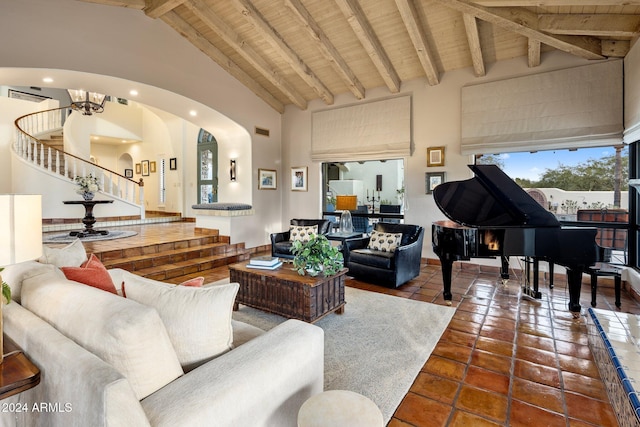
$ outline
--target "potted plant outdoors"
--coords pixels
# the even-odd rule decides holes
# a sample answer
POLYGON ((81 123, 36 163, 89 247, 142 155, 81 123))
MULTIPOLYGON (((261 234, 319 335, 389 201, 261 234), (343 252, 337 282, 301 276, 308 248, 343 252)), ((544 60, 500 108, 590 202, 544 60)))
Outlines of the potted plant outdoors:
POLYGON ((291 251, 294 256, 293 263, 294 269, 301 275, 309 274, 311 276, 316 276, 322 273, 325 276, 330 276, 336 274, 343 268, 344 264, 343 255, 338 247, 332 246, 329 240, 323 235, 314 235, 307 241, 297 240, 293 242, 291 251))

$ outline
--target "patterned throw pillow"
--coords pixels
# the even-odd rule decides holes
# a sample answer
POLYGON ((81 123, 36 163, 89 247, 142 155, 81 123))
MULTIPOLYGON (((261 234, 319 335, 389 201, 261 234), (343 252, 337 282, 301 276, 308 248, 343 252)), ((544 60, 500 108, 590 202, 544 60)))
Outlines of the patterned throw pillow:
POLYGON ((290 225, 290 236, 289 240, 294 241, 299 240, 303 242, 309 241, 311 239, 311 235, 317 235, 318 231, 318 225, 302 226, 298 226, 290 225))
POLYGON ((387 233, 379 232, 374 230, 371 234, 368 246, 368 249, 386 252, 394 252, 400 244, 402 236, 402 233, 387 233))

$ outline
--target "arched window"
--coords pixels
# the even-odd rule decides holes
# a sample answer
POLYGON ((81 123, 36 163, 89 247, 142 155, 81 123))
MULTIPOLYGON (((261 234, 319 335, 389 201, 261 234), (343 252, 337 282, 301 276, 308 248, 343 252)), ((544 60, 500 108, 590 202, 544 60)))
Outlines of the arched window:
POLYGON ((218 178, 217 174, 218 168, 218 145, 215 137, 203 129, 201 129, 198 138, 198 148, 197 152, 198 158, 198 203, 213 203, 218 201, 217 195, 218 193, 218 178))

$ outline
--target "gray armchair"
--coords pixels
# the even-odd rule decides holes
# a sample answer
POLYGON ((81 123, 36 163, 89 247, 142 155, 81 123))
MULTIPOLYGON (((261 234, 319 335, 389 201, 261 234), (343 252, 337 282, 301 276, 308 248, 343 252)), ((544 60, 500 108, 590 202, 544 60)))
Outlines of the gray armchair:
MULTIPOLYGON (((270 234, 272 255, 274 257, 293 259, 294 257, 291 251, 292 241, 290 241, 290 230, 278 233, 270 234)), ((318 225, 318 234, 327 235, 331 229, 331 221, 326 219, 292 219, 289 224, 296 226, 301 226, 318 225)))
POLYGON ((390 252, 368 249, 370 237, 346 240, 344 251, 345 265, 349 270, 349 274, 356 278, 367 282, 395 288, 418 276, 420 272, 421 256, 424 233, 424 228, 416 225, 384 223, 378 222, 373 230, 384 233, 402 233, 400 244, 394 252, 390 252))

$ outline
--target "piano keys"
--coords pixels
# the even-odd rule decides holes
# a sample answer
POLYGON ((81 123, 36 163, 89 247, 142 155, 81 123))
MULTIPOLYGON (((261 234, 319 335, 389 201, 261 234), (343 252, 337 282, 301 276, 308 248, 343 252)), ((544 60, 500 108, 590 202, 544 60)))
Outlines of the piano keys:
MULTIPOLYGON (((432 226, 432 242, 434 251, 441 261, 444 286, 443 296, 446 301, 451 301, 451 274, 453 262, 478 257, 501 257, 502 279, 508 278, 509 256, 521 256, 561 265, 566 268, 569 288, 569 309, 576 318, 581 311, 580 298, 582 274, 597 261, 599 248, 595 241, 597 228, 562 227, 553 214, 545 209, 495 165, 468 165, 476 176, 468 180, 447 182, 439 185, 433 191, 434 200, 439 208, 451 221, 436 221, 432 226)), ((539 292, 526 288, 524 292, 539 299, 539 292)))

